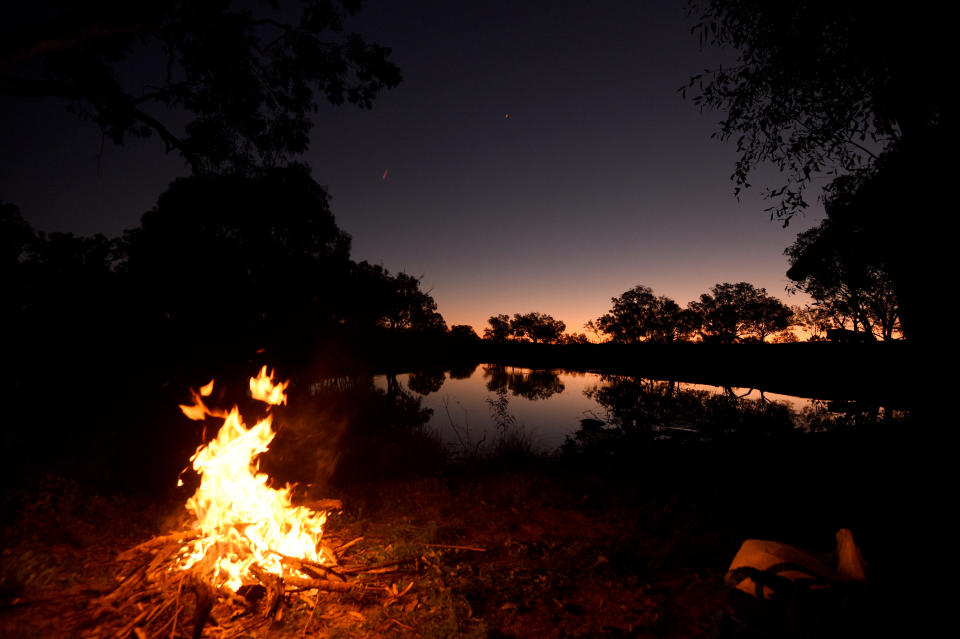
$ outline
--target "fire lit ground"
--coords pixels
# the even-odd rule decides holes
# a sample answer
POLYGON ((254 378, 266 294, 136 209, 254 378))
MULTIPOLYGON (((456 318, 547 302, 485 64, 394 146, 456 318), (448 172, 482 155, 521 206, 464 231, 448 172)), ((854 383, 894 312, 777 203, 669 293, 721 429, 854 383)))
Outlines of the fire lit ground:
MULTIPOLYGON (((263 406, 259 421, 248 429, 239 411, 207 407, 214 382, 193 393, 194 404, 180 407, 186 416, 220 423, 219 432, 190 459, 201 480, 195 494, 183 505, 142 504, 130 499, 97 497, 74 483, 49 477, 27 490, 7 495, 14 523, 4 528, 2 637, 685 637, 758 636, 730 633, 728 592, 722 576, 743 537, 759 534, 829 550, 835 528, 846 524, 864 533, 859 540, 882 578, 872 585, 878 601, 884 597, 885 519, 896 516, 886 505, 879 458, 862 455, 853 464, 852 447, 842 435, 832 435, 829 447, 792 443, 765 446, 672 450, 668 446, 627 465, 601 460, 528 459, 524 463, 453 466, 433 477, 355 484, 328 499, 295 505, 290 487, 276 486, 257 464, 273 438, 273 406, 285 403, 285 383, 275 383, 265 368, 250 383, 250 395, 263 406)), ((884 615, 865 615, 873 623, 883 624, 884 615)), ((849 630, 843 625, 832 628, 838 636, 849 630)))

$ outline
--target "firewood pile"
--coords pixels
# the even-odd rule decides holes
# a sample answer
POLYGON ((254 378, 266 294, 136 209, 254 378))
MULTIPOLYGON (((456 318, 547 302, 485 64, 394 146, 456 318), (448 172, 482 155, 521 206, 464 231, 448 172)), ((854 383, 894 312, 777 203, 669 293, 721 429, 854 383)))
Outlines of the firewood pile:
MULTIPOLYGON (((190 393, 195 403, 179 407, 192 420, 223 419, 216 437, 200 446, 190 460, 201 482, 185 506, 193 519, 184 529, 150 539, 122 553, 117 560, 117 585, 95 597, 79 620, 80 636, 91 638, 215 637, 222 639, 250 634, 260 626, 282 619, 286 603, 300 596, 315 613, 322 593, 363 601, 375 597, 398 600, 414 586, 403 589, 378 583, 373 575, 400 571, 404 562, 368 566, 344 564, 344 553, 360 539, 341 543, 323 532, 328 512, 342 508, 338 499, 293 505, 291 485, 279 488, 269 486, 269 477, 259 471, 259 459, 274 438, 271 409, 286 404, 287 382, 275 383, 273 373, 263 366, 258 376, 250 378, 250 397, 266 404, 267 414, 252 427, 247 429, 236 405, 229 411, 208 408, 204 399, 212 394, 214 381, 190 393), (307 593, 316 593, 311 601, 307 593)), ((314 618, 311 612, 302 635, 314 618)))
POLYGON ((184 638, 210 637, 220 639, 247 636, 258 628, 281 621, 287 608, 298 599, 312 610, 305 624, 296 634, 304 635, 322 598, 334 595, 348 598, 361 605, 380 601, 387 605, 397 602, 413 589, 413 582, 401 590, 377 581, 381 576, 417 572, 416 558, 367 566, 347 561, 348 556, 362 536, 341 544, 335 537, 326 538, 322 552, 324 564, 281 555, 283 570, 281 575, 270 574, 254 565, 250 567, 248 581, 235 592, 227 587, 214 587, 209 580, 209 567, 223 549, 212 546, 203 560, 184 570, 177 569, 176 558, 187 543, 200 537, 200 530, 183 530, 150 539, 120 554, 117 559, 119 584, 113 589, 92 600, 79 624, 79 636, 91 639, 105 637, 146 639, 155 637, 184 638))

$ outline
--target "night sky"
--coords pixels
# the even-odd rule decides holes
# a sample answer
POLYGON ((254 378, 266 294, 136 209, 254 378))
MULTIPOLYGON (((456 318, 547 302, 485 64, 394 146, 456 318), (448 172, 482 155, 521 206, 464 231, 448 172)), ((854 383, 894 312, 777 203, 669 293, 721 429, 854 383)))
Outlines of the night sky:
MULTIPOLYGON (((677 92, 691 75, 732 59, 730 52, 700 51, 683 2, 448 2, 368 0, 346 27, 394 50, 391 58, 401 69, 405 81, 376 100, 372 111, 320 105, 310 150, 303 158, 330 193, 338 225, 353 236, 353 257, 421 277, 448 324, 471 324, 480 332, 491 314, 540 311, 565 321, 571 333, 608 310, 611 298, 640 283, 685 305, 717 282, 746 280, 793 304, 807 299, 785 295, 787 261, 782 253, 798 233, 822 219, 819 207, 784 229, 763 211, 762 186, 779 186, 775 170, 754 176, 754 188, 737 201, 729 178, 736 158, 734 144, 709 139, 722 114, 703 112, 677 92)), ((61 102, 4 98, 0 123, 0 199, 15 203, 38 230, 115 235, 133 226, 173 178, 188 173, 177 155, 166 156, 157 137, 119 147, 102 141, 98 128, 67 113, 61 102)))

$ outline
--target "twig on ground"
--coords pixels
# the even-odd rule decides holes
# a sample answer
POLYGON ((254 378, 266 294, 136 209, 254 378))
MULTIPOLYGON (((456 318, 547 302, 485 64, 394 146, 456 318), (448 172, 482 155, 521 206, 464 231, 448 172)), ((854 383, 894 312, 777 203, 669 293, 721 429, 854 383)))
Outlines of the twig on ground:
POLYGON ((471 546, 456 545, 442 544, 423 544, 427 547, 445 549, 463 550, 477 552, 487 552, 486 548, 471 546))
POLYGON ((320 591, 321 590, 317 589, 316 598, 314 602, 307 620, 300 634, 301 637, 304 637, 312 621, 318 607, 319 607, 320 591))
POLYGON ((351 574, 364 573, 371 574, 383 572, 390 572, 384 569, 393 568, 407 563, 416 562, 418 558, 407 558, 404 559, 377 564, 370 566, 363 566, 347 568, 344 568, 340 571, 344 574, 351 574))
POLYGON ((356 544, 365 539, 363 536, 361 536, 354 539, 339 546, 333 550, 337 553, 340 553, 356 544))
POLYGON ((385 615, 388 621, 404 629, 411 631, 416 632, 415 628, 401 622, 396 619, 389 616, 385 615))

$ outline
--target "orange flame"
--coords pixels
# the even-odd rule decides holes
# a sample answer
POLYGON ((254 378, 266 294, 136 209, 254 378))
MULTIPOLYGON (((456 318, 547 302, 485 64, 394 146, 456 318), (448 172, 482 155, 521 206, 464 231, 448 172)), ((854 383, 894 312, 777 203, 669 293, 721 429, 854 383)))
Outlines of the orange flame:
POLYGON ((263 366, 258 376, 250 379, 250 391, 253 398, 272 405, 286 404, 286 398, 285 391, 289 383, 289 381, 274 385, 273 380, 274 371, 267 373, 267 366, 263 366))
POLYGON ((214 384, 214 379, 196 391, 190 388, 190 393, 194 403, 193 405, 179 405, 180 410, 190 419, 199 421, 204 419, 206 415, 218 417, 226 417, 227 413, 219 410, 211 410, 204 403, 202 398, 211 396, 214 384))
MULTIPOLYGON (((253 581, 247 576, 254 563, 263 571, 282 575, 282 557, 290 556, 318 563, 325 561, 318 549, 326 514, 291 504, 291 486, 278 490, 267 486, 268 475, 259 472, 256 458, 267 450, 274 436, 269 415, 249 429, 244 426, 238 410, 235 406, 226 416, 217 437, 205 446, 201 446, 191 458, 194 468, 201 476, 201 485, 185 506, 197 518, 193 526, 201 530, 203 536, 184 547, 179 558, 178 567, 185 570, 201 562, 215 585, 228 587, 235 591, 246 582, 253 581)), ((264 366, 257 377, 250 379, 251 396, 272 405, 285 404, 288 382, 273 384, 273 376, 264 366)), ((212 391, 212 382, 194 394, 195 407, 180 407, 189 418, 193 414, 214 414, 199 399, 212 391)))

